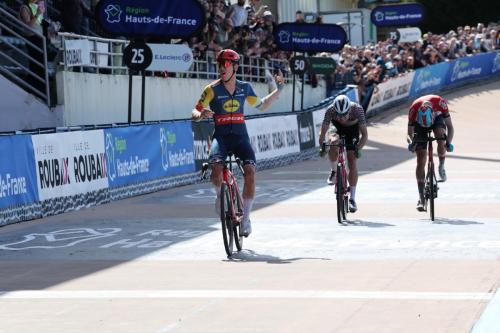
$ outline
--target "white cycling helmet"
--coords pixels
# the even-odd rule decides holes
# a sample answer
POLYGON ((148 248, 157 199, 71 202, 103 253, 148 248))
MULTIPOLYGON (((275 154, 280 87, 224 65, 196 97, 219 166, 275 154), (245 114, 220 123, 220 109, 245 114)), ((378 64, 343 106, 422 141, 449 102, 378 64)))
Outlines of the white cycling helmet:
POLYGON ((332 105, 333 107, 335 112, 340 115, 345 115, 349 110, 351 105, 351 101, 349 99, 346 95, 338 95, 334 100, 332 105))

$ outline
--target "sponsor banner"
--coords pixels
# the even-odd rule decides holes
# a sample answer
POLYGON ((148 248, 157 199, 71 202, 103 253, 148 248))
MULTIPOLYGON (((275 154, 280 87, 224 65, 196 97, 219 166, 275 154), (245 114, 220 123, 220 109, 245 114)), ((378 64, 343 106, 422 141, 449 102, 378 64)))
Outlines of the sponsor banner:
POLYGON ((423 67, 416 70, 410 92, 410 96, 414 97, 429 93, 434 93, 439 90, 444 86, 446 75, 449 69, 449 62, 444 62, 439 64, 423 67))
POLYGON ((153 126, 158 129, 155 141, 160 143, 161 161, 161 168, 162 166, 164 176, 170 176, 193 172, 195 171, 195 165, 193 139, 191 120, 186 120, 182 121, 178 121, 165 123, 153 126))
POLYGON ((179 38, 188 38, 195 35, 200 32, 206 21, 205 10, 199 1, 195 0, 170 0, 166 1, 150 0, 100 0, 96 8, 96 20, 100 26, 105 32, 114 36, 124 36, 134 38, 149 38, 154 37, 162 39, 179 38))
POLYGON ((29 204, 38 201, 38 193, 36 185, 36 180, 34 156, 33 147, 30 136, 25 135, 10 136, 0 137, 0 208, 24 204, 29 204))
POLYGON ((401 77, 395 78, 382 83, 377 86, 374 91, 371 98, 369 105, 367 109, 367 114, 372 110, 383 106, 387 104, 409 96, 411 87, 415 73, 416 72, 410 72, 401 77))
POLYGON ((348 85, 349 89, 350 88, 345 94, 350 100, 355 102, 359 104, 360 103, 359 99, 359 95, 358 88, 356 85, 348 85))
POLYGON ((161 124, 105 129, 105 146, 108 169, 108 176, 110 187, 116 187, 150 180, 194 171, 194 156, 190 123, 185 121, 161 124))
POLYGON ((415 25, 422 21, 424 17, 424 8, 420 4, 414 3, 408 3, 410 4, 390 5, 386 5, 378 6, 373 9, 371 13, 371 20, 374 25, 378 27, 391 26, 402 26, 415 25))
POLYGON ((273 117, 251 119, 247 120, 246 123, 252 146, 255 152, 257 160, 272 158, 287 154, 300 152, 300 146, 299 133, 296 115, 273 117))
POLYGON ((91 49, 89 40, 83 39, 79 40, 75 39, 76 40, 65 40, 65 48, 64 52, 65 60, 66 65, 70 67, 74 66, 91 65, 90 49, 91 49))
POLYGON ((481 54, 469 57, 460 58, 450 63, 450 67, 447 74, 446 79, 446 85, 456 84, 468 80, 475 79, 484 77, 489 76, 492 72, 493 63, 495 58, 495 53, 487 53, 485 54, 481 54))
POLYGON ((322 125, 326 111, 327 108, 324 108, 324 109, 312 112, 315 137, 315 146, 319 148, 319 139, 322 125))
POLYGON ((201 170, 202 164, 209 161, 208 160, 213 135, 214 131, 214 126, 213 122, 203 121, 198 122, 192 122, 192 127, 194 143, 194 154, 196 170, 201 170))
POLYGON ((306 113, 301 113, 297 115, 297 119, 299 131, 300 147, 301 151, 311 148, 315 147, 315 141, 316 141, 314 133, 314 129, 312 112, 304 112, 306 113))
POLYGON ((500 52, 496 52, 492 54, 493 60, 491 73, 496 75, 500 74, 500 52))
POLYGON ((152 62, 146 70, 151 71, 187 72, 191 66, 193 61, 193 57, 191 49, 187 45, 165 44, 148 44, 153 53, 152 62))
POLYGON ((310 52, 336 52, 342 49, 347 40, 347 36, 345 31, 341 26, 334 24, 307 24, 285 23, 280 23, 274 31, 275 41, 278 48, 287 51, 310 52))
POLYGON ((328 75, 334 72, 337 66, 336 62, 333 58, 329 57, 310 57, 308 58, 309 66, 309 73, 328 75))
POLYGON ((414 27, 412 28, 402 28, 398 29, 395 31, 390 33, 391 39, 395 40, 398 43, 412 43, 417 41, 421 39, 421 30, 418 28, 414 27))
POLYGON ((102 129, 93 131, 71 132, 35 135, 32 136, 34 152, 38 191, 40 200, 44 200, 59 197, 69 196, 103 189, 108 187, 107 168, 107 163, 104 148, 104 137, 102 129))

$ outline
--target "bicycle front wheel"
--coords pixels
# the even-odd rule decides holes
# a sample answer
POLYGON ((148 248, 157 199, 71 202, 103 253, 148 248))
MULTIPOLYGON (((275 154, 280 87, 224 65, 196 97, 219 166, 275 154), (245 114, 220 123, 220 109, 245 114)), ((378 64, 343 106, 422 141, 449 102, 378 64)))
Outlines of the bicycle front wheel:
POLYGON ((337 211, 337 215, 338 223, 342 223, 343 222, 343 218, 345 218, 344 205, 344 188, 343 179, 340 166, 337 166, 336 177, 336 193, 337 211))
POLYGON ((232 257, 234 236, 233 229, 233 224, 231 218, 231 210, 232 204, 230 194, 225 183, 222 183, 221 190, 220 210, 221 230, 222 228, 223 241, 225 250, 228 257, 232 257))
POLYGON ((233 229, 235 244, 238 251, 241 251, 243 247, 243 240, 242 231, 241 220, 243 216, 243 205, 241 201, 241 198, 237 189, 236 185, 233 185, 233 206, 235 210, 236 216, 240 217, 240 223, 234 223, 233 225, 233 229))
POLYGON ((433 164, 429 167, 428 176, 427 174, 429 190, 430 209, 430 213, 431 221, 434 221, 435 217, 435 201, 434 203, 435 195, 435 189, 436 185, 434 172, 434 168, 433 164))

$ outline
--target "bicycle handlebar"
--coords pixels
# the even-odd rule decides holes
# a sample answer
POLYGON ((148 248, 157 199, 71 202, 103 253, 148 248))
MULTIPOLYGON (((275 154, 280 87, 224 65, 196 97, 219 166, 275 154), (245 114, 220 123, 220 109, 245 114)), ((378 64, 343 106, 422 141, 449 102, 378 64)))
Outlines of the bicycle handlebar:
POLYGON ((434 141, 447 141, 447 137, 446 136, 444 137, 436 138, 432 137, 424 138, 414 139, 412 142, 413 144, 418 143, 424 143, 434 141))

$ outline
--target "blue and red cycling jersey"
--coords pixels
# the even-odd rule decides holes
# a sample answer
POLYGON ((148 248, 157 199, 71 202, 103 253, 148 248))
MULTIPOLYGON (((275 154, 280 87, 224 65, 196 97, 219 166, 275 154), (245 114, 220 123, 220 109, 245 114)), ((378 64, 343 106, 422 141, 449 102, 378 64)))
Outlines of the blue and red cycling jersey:
POLYGON ((256 108, 263 104, 261 100, 255 93, 251 85, 247 82, 236 80, 236 88, 232 96, 224 86, 221 80, 217 80, 205 87, 201 96, 195 108, 199 111, 209 107, 214 113, 214 117, 215 128, 214 137, 220 137, 230 134, 243 135, 248 136, 244 115, 244 105, 245 101, 256 108))

